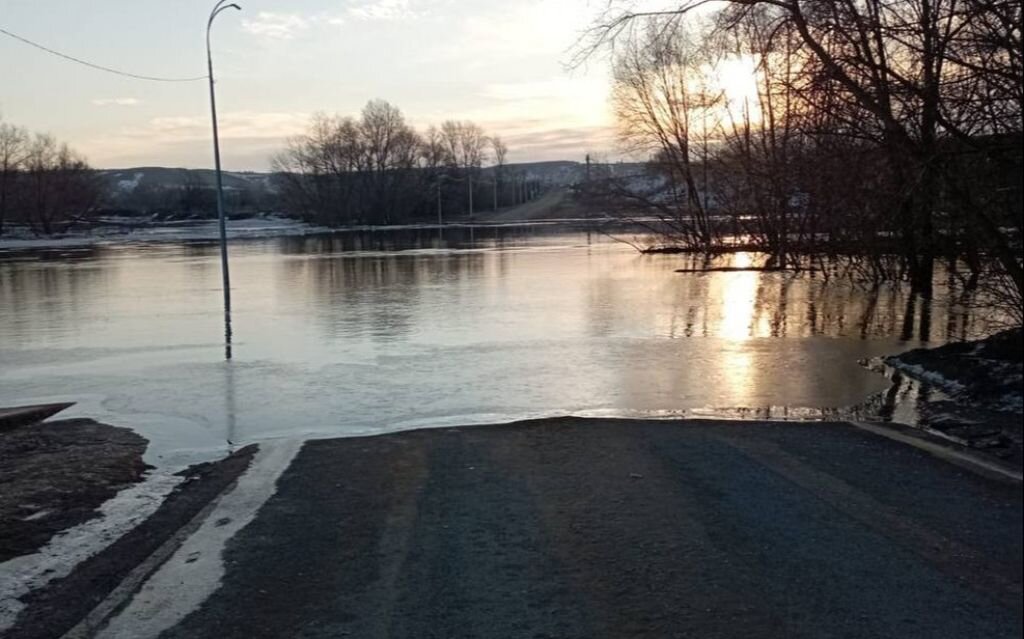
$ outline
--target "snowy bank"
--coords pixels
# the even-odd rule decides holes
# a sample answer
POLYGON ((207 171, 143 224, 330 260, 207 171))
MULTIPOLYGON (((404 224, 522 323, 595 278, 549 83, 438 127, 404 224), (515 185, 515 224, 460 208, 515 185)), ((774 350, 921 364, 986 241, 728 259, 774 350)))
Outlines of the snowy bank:
MULTIPOLYGON (((75 247, 143 242, 165 242, 210 241, 219 239, 219 226, 217 220, 160 221, 148 219, 110 217, 97 219, 95 226, 47 236, 38 236, 23 228, 10 228, 0 239, 0 251, 45 248, 75 247)), ((227 232, 229 239, 251 239, 273 237, 299 236, 332 232, 331 229, 276 215, 263 215, 241 219, 232 219, 227 222, 227 232)))
POLYGON ((1024 407, 1022 388, 1022 332, 1019 328, 1002 332, 981 340, 953 343, 933 349, 917 349, 886 358, 885 363, 912 378, 939 388, 958 401, 995 410, 1021 412, 1024 407))
POLYGON ((1024 464, 1024 429, 1022 425, 1022 395, 1021 329, 1014 329, 977 341, 954 343, 931 349, 919 349, 886 358, 883 372, 893 381, 893 387, 885 393, 885 401, 894 407, 890 412, 892 421, 909 424, 996 458, 1019 470, 1024 464))

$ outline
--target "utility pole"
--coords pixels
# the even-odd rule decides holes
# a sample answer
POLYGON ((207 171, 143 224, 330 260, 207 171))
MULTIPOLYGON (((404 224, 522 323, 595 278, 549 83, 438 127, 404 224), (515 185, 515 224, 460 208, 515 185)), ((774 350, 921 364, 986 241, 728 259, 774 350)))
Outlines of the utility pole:
POLYGON ((498 183, 497 176, 496 174, 493 183, 493 208, 494 212, 498 212, 498 183))
POLYGON ((215 83, 212 60, 211 33, 213 23, 216 17, 223 11, 230 8, 241 10, 240 6, 236 4, 225 4, 228 0, 220 0, 214 7, 209 18, 207 27, 206 40, 208 59, 208 74, 213 134, 218 215, 220 242, 225 321, 225 351, 226 359, 232 359, 231 301, 229 263, 228 259, 226 229, 226 217, 224 208, 223 185, 216 103, 215 83))
POLYGON ((473 186, 472 168, 470 169, 467 175, 468 181, 468 191, 469 211, 469 215, 471 219, 474 214, 473 186))
POLYGON ((442 193, 442 177, 438 178, 437 187, 437 205, 438 225, 443 227, 443 216, 442 193))

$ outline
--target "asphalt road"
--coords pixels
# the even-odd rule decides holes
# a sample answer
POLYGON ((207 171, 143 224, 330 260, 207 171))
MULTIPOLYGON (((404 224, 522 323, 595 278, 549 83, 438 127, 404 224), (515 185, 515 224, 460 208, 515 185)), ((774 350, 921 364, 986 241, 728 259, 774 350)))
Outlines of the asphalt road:
MULTIPOLYGON (((1013 638, 1022 636, 1022 507, 1020 486, 981 478, 913 448, 841 424, 687 423, 566 419, 502 426, 424 431, 369 438, 308 442, 298 452, 252 520, 226 542, 218 583, 161 638, 461 638, 798 637, 1013 638)), ((118 618, 122 635, 144 637, 153 630, 134 625, 130 609, 118 618)), ((171 582, 171 602, 197 588, 187 575, 171 582)))

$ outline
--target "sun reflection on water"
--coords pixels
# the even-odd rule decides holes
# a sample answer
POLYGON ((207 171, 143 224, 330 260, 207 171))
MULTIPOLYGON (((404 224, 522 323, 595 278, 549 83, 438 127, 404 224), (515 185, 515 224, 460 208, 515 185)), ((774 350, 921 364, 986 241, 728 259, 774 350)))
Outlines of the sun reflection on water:
MULTIPOLYGON (((756 374, 754 358, 749 345, 745 343, 751 339, 756 306, 756 300, 759 272, 750 271, 726 273, 718 281, 721 288, 720 324, 719 335, 727 342, 723 346, 720 361, 721 371, 737 406, 749 406, 752 396, 756 391, 756 374)), ((734 268, 750 268, 753 262, 750 253, 737 253, 730 265, 734 268)))
MULTIPOLYGON (((717 283, 721 290, 720 298, 721 302, 720 311, 721 319, 719 333, 722 338, 732 341, 745 341, 751 338, 751 327, 754 317, 759 274, 755 271, 726 273, 717 283)), ((737 253, 731 267, 736 268, 749 268, 752 264, 752 256, 748 253, 737 253)))

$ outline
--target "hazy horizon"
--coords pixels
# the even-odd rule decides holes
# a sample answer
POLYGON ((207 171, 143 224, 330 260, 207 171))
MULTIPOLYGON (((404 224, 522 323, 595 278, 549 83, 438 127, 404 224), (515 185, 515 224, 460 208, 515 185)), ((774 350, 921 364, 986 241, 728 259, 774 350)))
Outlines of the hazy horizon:
MULTIPOLYGON (((470 119, 507 141, 510 162, 581 160, 586 152, 609 155, 614 151, 607 64, 597 59, 587 69, 565 70, 569 50, 597 9, 589 0, 530 0, 513 4, 485 0, 468 7, 453 0, 302 0, 286 3, 269 0, 244 0, 242 12, 222 15, 214 31, 214 51, 225 170, 267 171, 270 157, 289 136, 302 133, 314 112, 356 116, 366 102, 379 97, 400 107, 411 124, 420 129, 447 119, 470 119)), ((0 114, 5 121, 55 135, 86 155, 93 167, 113 170, 138 167, 210 168, 211 162, 207 83, 154 83, 119 77, 74 64, 5 37, 0 37, 0 56, 7 60, 0 114)), ((141 5, 119 0, 88 6, 69 0, 53 0, 43 12, 36 1, 5 1, 1 27, 67 54, 134 73, 181 77, 205 74, 204 27, 211 3, 207 0, 184 0, 174 5, 141 5)))

